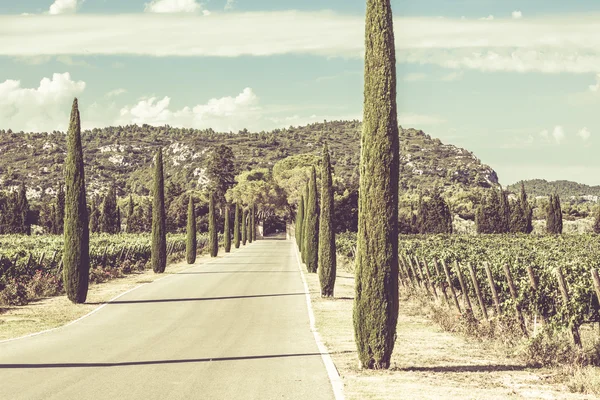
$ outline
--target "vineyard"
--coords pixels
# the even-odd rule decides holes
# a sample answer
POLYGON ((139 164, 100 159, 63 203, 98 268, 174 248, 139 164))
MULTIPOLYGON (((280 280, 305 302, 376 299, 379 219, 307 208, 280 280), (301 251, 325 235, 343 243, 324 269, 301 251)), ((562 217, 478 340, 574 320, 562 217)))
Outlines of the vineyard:
MULTIPOLYGON (((517 323, 524 336, 530 336, 539 325, 554 331, 566 329, 571 330, 574 344, 581 347, 580 326, 587 323, 600 322, 599 306, 600 286, 597 269, 600 265, 600 236, 594 235, 531 236, 523 235, 489 235, 477 236, 439 235, 435 236, 402 236, 399 241, 399 277, 401 289, 408 290, 417 289, 434 299, 438 299, 463 315, 481 321, 489 321, 500 316, 510 316, 517 323)), ((339 235, 337 242, 342 255, 352 259, 355 251, 355 236, 351 234, 339 235)))
MULTIPOLYGON (((62 254, 64 246, 63 237, 50 235, 37 236, 5 235, 0 237, 0 305, 22 305, 35 298, 62 294, 62 254)), ((151 256, 151 237, 146 234, 124 234, 114 235, 103 234, 90 236, 90 281, 99 283, 138 270, 144 270, 151 256)), ((182 233, 167 236, 167 252, 172 261, 182 258, 185 254, 186 238, 182 233)), ((199 253, 205 248, 207 243, 207 235, 198 235, 197 241, 199 253)))

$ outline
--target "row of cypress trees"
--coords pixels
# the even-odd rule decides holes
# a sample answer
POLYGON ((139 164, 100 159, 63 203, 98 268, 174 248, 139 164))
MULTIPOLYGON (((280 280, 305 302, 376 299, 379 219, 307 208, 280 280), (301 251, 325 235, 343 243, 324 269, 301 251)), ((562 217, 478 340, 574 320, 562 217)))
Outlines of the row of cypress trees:
POLYGON ((561 234, 563 230, 562 211, 559 196, 556 194, 554 194, 549 197, 549 202, 547 210, 547 223, 546 227, 547 233, 552 234, 561 234))
POLYGON ((509 201, 507 192, 502 190, 491 190, 482 200, 476 212, 476 224, 477 232, 481 234, 504 233, 524 233, 528 234, 533 231, 532 218, 533 212, 532 208, 527 199, 527 197, 523 183, 518 200, 512 204, 509 201))
POLYGON ((304 191, 300 196, 295 222, 295 236, 297 245, 301 253, 302 260, 306 263, 307 270, 312 273, 318 273, 321 289, 321 296, 326 297, 333 297, 336 274, 336 253, 335 234, 333 222, 334 210, 332 176, 332 170, 328 148, 326 144, 323 149, 321 171, 321 195, 320 202, 317 201, 318 195, 316 170, 313 165, 310 171, 309 180, 306 185, 304 191))

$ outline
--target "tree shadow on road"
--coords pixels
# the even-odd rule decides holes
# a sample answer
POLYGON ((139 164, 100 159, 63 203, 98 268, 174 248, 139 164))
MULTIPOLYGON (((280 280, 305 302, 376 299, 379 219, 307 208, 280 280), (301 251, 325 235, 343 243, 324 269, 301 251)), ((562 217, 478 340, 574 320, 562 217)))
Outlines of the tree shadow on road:
POLYGON ((489 365, 457 365, 443 366, 421 367, 392 368, 393 371, 416 372, 448 373, 478 373, 510 371, 521 371, 533 368, 521 365, 510 365, 498 364, 500 365, 491 364, 489 365))
POLYGON ((283 293, 281 294, 266 294, 250 295, 236 296, 216 297, 194 298, 185 298, 163 299, 128 300, 119 300, 113 301, 106 303, 85 303, 92 305, 98 305, 105 304, 110 305, 129 304, 160 303, 181 302, 204 301, 227 300, 254 298, 280 297, 287 296, 305 296, 305 293, 283 293))

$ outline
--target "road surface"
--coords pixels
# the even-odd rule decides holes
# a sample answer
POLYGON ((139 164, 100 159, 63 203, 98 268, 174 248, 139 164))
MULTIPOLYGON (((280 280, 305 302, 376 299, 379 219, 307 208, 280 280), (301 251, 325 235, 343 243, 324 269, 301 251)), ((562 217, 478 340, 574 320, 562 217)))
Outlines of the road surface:
POLYGON ((304 288, 298 268, 292 241, 263 239, 207 264, 206 260, 190 269, 143 286, 123 296, 92 315, 69 326, 40 335, 0 344, 0 398, 9 400, 158 399, 162 400, 177 399, 333 399, 332 388, 322 359, 310 329, 304 288))

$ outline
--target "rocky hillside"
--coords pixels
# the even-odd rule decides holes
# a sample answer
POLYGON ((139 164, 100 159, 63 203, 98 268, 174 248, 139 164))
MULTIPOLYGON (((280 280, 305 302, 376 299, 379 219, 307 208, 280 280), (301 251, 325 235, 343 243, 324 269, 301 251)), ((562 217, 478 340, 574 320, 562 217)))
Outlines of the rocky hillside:
MULTIPOLYGON (((356 180, 360 148, 360 121, 334 121, 257 133, 242 131, 235 133, 218 133, 211 130, 198 130, 148 126, 123 126, 85 131, 83 137, 88 193, 103 193, 110 183, 116 183, 121 195, 132 192, 142 195, 149 194, 152 179, 151 168, 153 154, 160 145, 164 148, 166 172, 172 180, 182 183, 188 188, 200 188, 206 183, 204 166, 211 148, 219 143, 232 147, 240 170, 256 167, 267 167, 288 156, 305 153, 319 154, 323 143, 329 143, 336 172, 348 182, 356 180)), ((497 174, 489 167, 482 164, 471 152, 441 142, 420 131, 411 129, 401 131, 401 188, 406 189, 441 187, 460 187, 464 189, 475 187, 488 187, 498 183, 497 174)), ((65 136, 63 132, 40 133, 19 133, 0 130, 0 189, 8 189, 25 180, 31 199, 52 195, 62 177, 62 167, 65 157, 65 136)))

